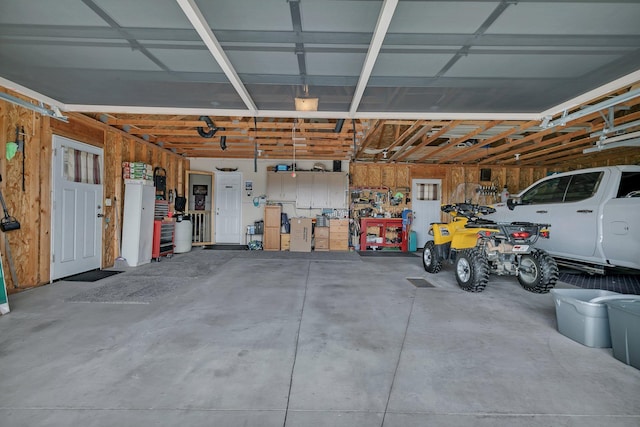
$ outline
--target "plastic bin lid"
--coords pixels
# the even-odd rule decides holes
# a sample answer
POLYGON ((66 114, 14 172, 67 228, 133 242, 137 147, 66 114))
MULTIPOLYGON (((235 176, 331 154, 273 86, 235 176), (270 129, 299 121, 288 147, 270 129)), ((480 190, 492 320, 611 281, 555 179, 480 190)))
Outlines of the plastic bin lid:
POLYGON ((635 295, 631 294, 621 294, 617 295, 608 295, 596 297, 588 301, 590 303, 605 303, 608 301, 623 299, 632 300, 637 298, 640 299, 640 296, 635 295))
POLYGON ((633 298, 615 300, 606 302, 607 308, 612 307, 631 314, 635 315, 640 316, 640 295, 630 296, 633 298))

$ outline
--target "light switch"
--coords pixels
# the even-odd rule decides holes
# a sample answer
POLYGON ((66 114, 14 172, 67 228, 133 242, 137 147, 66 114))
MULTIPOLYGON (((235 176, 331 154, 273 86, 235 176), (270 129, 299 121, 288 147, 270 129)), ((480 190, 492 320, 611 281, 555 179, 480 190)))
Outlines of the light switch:
POLYGON ((110 198, 106 198, 105 201, 105 206, 110 207, 108 206, 112 206, 112 200, 110 198))

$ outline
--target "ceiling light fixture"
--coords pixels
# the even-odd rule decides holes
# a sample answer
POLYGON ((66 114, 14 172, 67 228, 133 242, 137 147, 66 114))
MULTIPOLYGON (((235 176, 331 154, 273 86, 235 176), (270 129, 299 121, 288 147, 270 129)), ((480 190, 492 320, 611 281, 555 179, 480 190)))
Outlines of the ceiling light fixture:
POLYGON ((318 111, 318 98, 309 97, 308 89, 308 85, 304 84, 304 97, 295 97, 295 107, 296 111, 318 111))

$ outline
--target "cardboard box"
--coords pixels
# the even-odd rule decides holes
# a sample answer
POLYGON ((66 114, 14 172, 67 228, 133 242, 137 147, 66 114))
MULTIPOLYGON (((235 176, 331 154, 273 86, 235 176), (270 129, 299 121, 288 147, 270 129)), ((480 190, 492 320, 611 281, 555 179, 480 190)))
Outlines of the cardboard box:
POLYGON ((311 252, 312 234, 312 218, 290 218, 290 252, 311 252))

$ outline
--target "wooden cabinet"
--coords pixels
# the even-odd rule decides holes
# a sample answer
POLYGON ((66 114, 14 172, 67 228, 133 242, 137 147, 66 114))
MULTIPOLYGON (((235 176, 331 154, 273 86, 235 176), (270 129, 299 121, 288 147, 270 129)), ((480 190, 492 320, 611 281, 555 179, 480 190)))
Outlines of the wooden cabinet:
POLYGON ((314 249, 317 251, 329 251, 329 239, 330 231, 329 227, 316 227, 314 231, 314 236, 315 244, 314 249))
POLYGON ((346 251, 350 248, 348 246, 349 232, 349 219, 330 219, 329 249, 332 251, 346 251))
POLYGON ((280 251, 280 244, 281 210, 281 206, 265 206, 264 219, 263 249, 267 251, 280 251))
POLYGON ((284 233, 280 235, 281 243, 281 251, 289 251, 290 247, 290 234, 284 234, 284 233))

